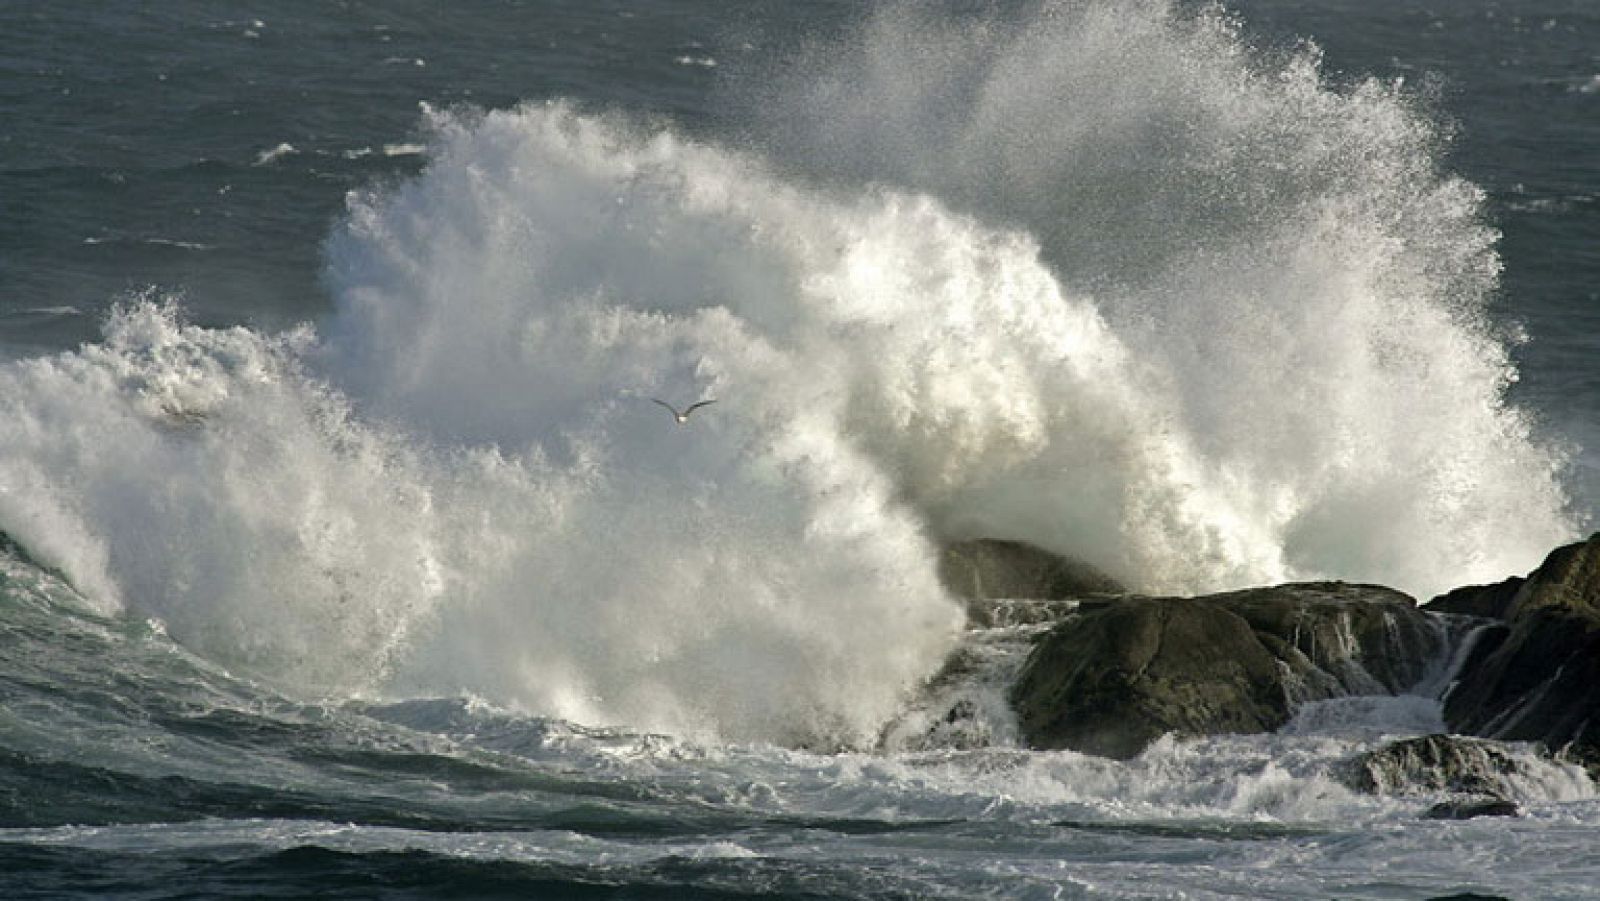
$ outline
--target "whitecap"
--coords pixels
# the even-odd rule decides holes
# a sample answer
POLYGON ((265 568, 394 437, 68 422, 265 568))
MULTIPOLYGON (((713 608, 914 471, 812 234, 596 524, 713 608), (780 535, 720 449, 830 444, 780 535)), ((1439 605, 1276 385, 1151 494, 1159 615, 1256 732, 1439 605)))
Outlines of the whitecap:
POLYGON ((255 161, 254 166, 264 166, 269 165, 286 156, 298 153, 297 149, 290 143, 283 142, 273 147, 259 152, 255 161))

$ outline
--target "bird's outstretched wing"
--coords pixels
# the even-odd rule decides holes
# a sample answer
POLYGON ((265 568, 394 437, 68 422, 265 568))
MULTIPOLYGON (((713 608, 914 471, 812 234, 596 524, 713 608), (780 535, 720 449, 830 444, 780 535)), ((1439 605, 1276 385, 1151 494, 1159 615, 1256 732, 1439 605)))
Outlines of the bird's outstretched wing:
POLYGON ((718 402, 714 399, 702 400, 691 405, 684 410, 683 415, 686 417, 698 408, 710 405, 718 402))
POLYGON ((661 400, 654 398, 649 398, 655 403, 665 408, 677 419, 681 415, 673 406, 661 400))

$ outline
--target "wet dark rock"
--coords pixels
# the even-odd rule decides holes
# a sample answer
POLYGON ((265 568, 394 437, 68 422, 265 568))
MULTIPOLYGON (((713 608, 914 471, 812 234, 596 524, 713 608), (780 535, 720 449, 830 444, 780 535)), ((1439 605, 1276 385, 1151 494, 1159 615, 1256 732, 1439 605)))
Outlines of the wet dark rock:
POLYGON ((1473 616, 1482 618, 1501 619, 1505 618, 1517 594, 1526 581, 1518 576, 1497 584, 1468 586, 1455 589, 1428 602, 1424 607, 1428 612, 1473 616))
POLYGON ((1310 689, 1292 700, 1301 701, 1348 695, 1401 693, 1421 682, 1444 647, 1442 630, 1417 608, 1412 597, 1382 586, 1326 582, 1251 589, 1210 597, 1240 614, 1269 645, 1273 638, 1287 646, 1275 652, 1310 689), (1319 682, 1330 675, 1334 683, 1319 682))
POLYGON ((1274 656, 1254 638, 1248 624, 1233 613, 1210 603, 1134 598, 1089 612, 1058 627, 1035 648, 1011 694, 1025 740, 1036 748, 1066 748, 1114 758, 1131 758, 1162 733, 1259 732, 1275 728, 1287 719, 1287 701, 1280 686, 1274 656))
POLYGON ((939 560, 939 578, 950 592, 968 601, 969 622, 977 628, 1053 621, 1071 610, 1071 604, 1051 603, 1084 596, 1107 593, 1121 594, 1126 588, 1106 574, 1085 563, 1022 542, 981 539, 946 545, 939 560))
MULTIPOLYGON (((1600 771, 1600 681, 1600 540, 1600 536, 1555 550, 1526 580, 1511 580, 1497 587, 1503 606, 1503 626, 1488 637, 1465 664, 1445 700, 1445 722, 1454 731, 1486 737, 1537 742, 1600 771)), ((1483 609, 1502 609, 1498 601, 1483 609)))
POLYGON ((1342 779, 1355 790, 1384 796, 1402 796, 1411 794, 1448 792, 1500 800, 1513 791, 1509 778, 1524 773, 1517 759, 1491 741, 1454 735, 1436 734, 1393 742, 1355 758, 1342 779))
POLYGON ((1441 633, 1407 596, 1383 587, 1332 583, 1304 583, 1193 598, 1104 598, 1080 604, 1079 614, 1062 622, 1036 645, 1011 693, 1024 739, 1036 748, 1066 748, 1119 759, 1133 756, 1165 732, 1185 735, 1271 732, 1286 723, 1301 702, 1355 694, 1399 693, 1417 683, 1442 648, 1441 633))
POLYGON ((1522 817, 1522 809, 1514 802, 1501 798, 1478 798, 1446 801, 1433 805, 1424 815, 1426 819, 1464 820, 1487 816, 1498 817, 1522 817))

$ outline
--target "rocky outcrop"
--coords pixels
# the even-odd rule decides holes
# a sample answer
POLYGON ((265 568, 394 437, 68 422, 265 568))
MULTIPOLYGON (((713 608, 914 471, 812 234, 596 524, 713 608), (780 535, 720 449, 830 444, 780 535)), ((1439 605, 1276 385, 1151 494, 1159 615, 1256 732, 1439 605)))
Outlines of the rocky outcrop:
POLYGON ((1210 597, 1241 615, 1292 672, 1288 687, 1294 702, 1349 695, 1400 693, 1420 683, 1444 649, 1444 636, 1438 625, 1418 610, 1414 598, 1383 586, 1331 582, 1298 584, 1234 592, 1210 597), (1303 683, 1297 694, 1294 682, 1303 683))
POLYGON ((1503 582, 1489 585, 1476 585, 1459 588, 1431 600, 1424 607, 1431 612, 1494 619, 1504 619, 1508 613, 1512 603, 1526 580, 1520 577, 1514 577, 1503 582))
POLYGON ((981 539, 950 544, 943 548, 939 562, 939 577, 949 592, 968 601, 969 624, 980 628, 1052 621, 1069 612, 1072 606, 1053 602, 1102 594, 1121 594, 1126 590, 1120 583, 1088 564, 1021 542, 981 539))
POLYGON ((1501 623, 1482 637, 1445 698, 1445 723, 1456 732, 1508 740, 1532 741, 1586 763, 1592 771, 1600 767, 1600 665, 1600 536, 1555 550, 1528 578, 1481 588, 1471 595, 1455 592, 1429 603, 1427 610, 1471 609, 1493 615, 1501 623))
POLYGON ((1488 816, 1497 817, 1521 817, 1523 812, 1517 803, 1502 798, 1484 797, 1439 802, 1430 807, 1424 816, 1428 819, 1443 820, 1465 820, 1488 816))
POLYGON ((1452 735, 1436 734, 1392 742, 1358 757, 1350 765, 1342 780, 1355 790, 1377 795, 1394 796, 1446 792, 1502 800, 1513 793, 1513 787, 1507 778, 1524 774, 1514 756, 1489 741, 1452 735))
POLYGON ((1061 623, 1036 645, 1011 693, 1024 740, 1036 748, 1066 748, 1119 759, 1133 756, 1162 733, 1199 734, 1272 731, 1287 722, 1300 702, 1352 694, 1397 693, 1417 683, 1442 649, 1441 634, 1408 596, 1383 587, 1310 582, 1193 598, 1119 598, 1083 602, 1079 614, 1061 623))
POLYGON ((1088 612, 1057 627, 1035 648, 1011 693, 1024 741, 1035 748, 1065 748, 1113 758, 1131 758, 1162 733, 1258 732, 1272 729, 1286 720, 1287 704, 1273 657, 1253 636, 1248 624, 1231 612, 1208 603, 1153 599, 1128 599, 1088 612))
POLYGON ((1436 734, 1392 742, 1352 760, 1343 775, 1343 782, 1358 791, 1385 796, 1403 796, 1446 793, 1453 796, 1432 805, 1424 815, 1428 819, 1464 820, 1487 816, 1513 817, 1522 815, 1522 809, 1510 797, 1515 793, 1514 778, 1530 776, 1517 758, 1491 741, 1444 734, 1436 734))

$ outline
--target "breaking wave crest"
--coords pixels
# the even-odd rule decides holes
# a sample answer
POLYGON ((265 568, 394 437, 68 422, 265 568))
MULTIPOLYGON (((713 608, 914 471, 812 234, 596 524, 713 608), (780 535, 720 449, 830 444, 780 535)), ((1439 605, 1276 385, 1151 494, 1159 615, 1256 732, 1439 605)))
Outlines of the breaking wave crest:
POLYGON ((1437 129, 1393 86, 1327 87, 1311 50, 1273 61, 1248 51, 1227 19, 1143 4, 1070 2, 1039 6, 1024 23, 885 13, 826 75, 798 74, 766 107, 783 115, 761 153, 686 139, 670 129, 552 103, 494 112, 432 112, 428 167, 416 180, 356 195, 327 248, 335 312, 321 325, 280 335, 196 327, 156 297, 128 303, 107 322, 103 343, 0 368, 0 525, 100 604, 162 618, 173 637, 217 660, 305 692, 336 695, 476 695, 538 714, 736 740, 863 745, 953 645, 962 615, 933 575, 939 542, 977 536, 1023 539, 1096 563, 1141 591, 1191 592, 1311 576, 1364 579, 1421 593, 1525 570, 1573 531, 1559 480, 1563 460, 1501 396, 1515 370, 1484 317, 1498 265, 1473 187, 1437 173, 1437 129), (680 427, 651 398, 683 403, 717 398, 680 427))

